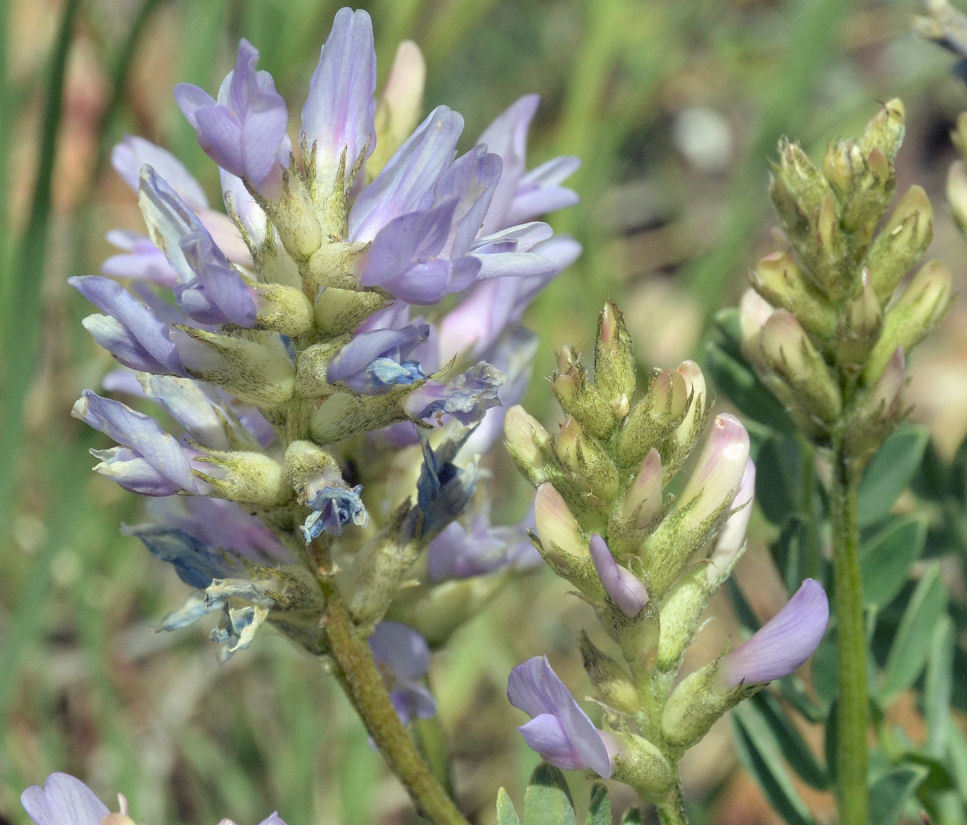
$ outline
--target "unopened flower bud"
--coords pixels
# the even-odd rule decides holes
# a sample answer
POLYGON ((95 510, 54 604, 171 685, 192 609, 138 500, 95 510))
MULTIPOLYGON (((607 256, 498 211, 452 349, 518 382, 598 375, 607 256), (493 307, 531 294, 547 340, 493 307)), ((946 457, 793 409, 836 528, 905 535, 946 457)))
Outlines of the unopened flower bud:
POLYGON ((580 526, 561 495, 550 483, 539 485, 535 501, 535 519, 540 545, 539 552, 553 570, 592 597, 604 599, 604 589, 591 561, 587 540, 583 538, 580 526))
POLYGON ((870 247, 864 262, 877 297, 882 304, 886 303, 905 274, 921 257, 929 245, 933 235, 933 209, 926 193, 920 186, 913 186, 905 194, 896 207, 888 222, 870 247))
POLYGON ((933 260, 924 265, 916 274, 895 304, 887 311, 881 335, 870 355, 863 373, 864 383, 869 387, 877 382, 898 347, 908 352, 939 324, 951 305, 953 284, 950 271, 943 263, 933 260))
POLYGON ((806 239, 810 233, 808 227, 813 223, 822 203, 827 196, 832 194, 829 184, 799 145, 782 139, 779 145, 780 160, 771 189, 772 197, 783 224, 793 239, 806 239))
POLYGON ((909 411, 904 402, 904 390, 906 382, 906 371, 905 356, 902 348, 898 347, 877 382, 861 402, 850 422, 850 444, 853 451, 861 461, 872 456, 885 439, 909 411))
POLYGON ((826 422, 833 422, 838 418, 841 410, 840 392, 822 357, 792 314, 784 310, 778 310, 769 318, 762 332, 761 351, 766 362, 797 394, 798 406, 808 413, 826 422))
POLYGON ((305 503, 311 496, 306 493, 306 484, 321 475, 328 475, 341 478, 341 471, 337 460, 325 450, 310 441, 299 440, 291 442, 286 449, 283 460, 283 472, 286 481, 294 491, 300 502, 305 503))
POLYGON ((283 174, 284 190, 279 198, 261 202, 261 204, 277 230, 284 247, 296 261, 305 261, 317 251, 323 242, 323 230, 320 225, 316 209, 300 175, 289 170, 283 174))
POLYGON ((268 507, 282 506, 294 497, 293 489, 286 481, 282 465, 262 453, 239 451, 207 451, 196 459, 212 468, 207 473, 196 470, 196 474, 211 486, 219 497, 246 504, 268 507))
POLYGON ((422 107, 426 72, 425 60, 417 44, 407 39, 399 44, 375 113, 376 146, 366 165, 367 180, 375 178, 395 151, 399 148, 417 124, 422 107))
POLYGON ((891 163, 895 158, 904 138, 905 130, 905 107, 900 99, 895 98, 884 103, 867 125, 864 133, 860 141, 860 147, 865 157, 875 150, 879 150, 891 163))
POLYGON ((360 281, 357 268, 368 247, 366 244, 339 240, 333 240, 321 244, 304 263, 302 270, 307 278, 315 285, 343 289, 358 290, 360 281))
POLYGON ((623 613, 630 618, 637 616, 649 601, 648 593, 643 583, 630 571, 616 562, 607 544, 601 536, 596 533, 591 536, 589 544, 589 552, 596 571, 607 594, 623 613))
POLYGON ((820 282, 831 300, 835 301, 848 292, 848 285, 843 277, 843 264, 847 254, 847 243, 840 225, 840 214, 834 195, 830 192, 822 202, 818 211, 814 233, 810 234, 800 248, 800 252, 812 265, 820 282))
POLYGON ((761 352, 761 338, 762 330, 775 308, 758 293, 756 289, 747 289, 741 297, 739 307, 739 319, 742 351, 746 358, 754 364, 763 364, 761 352))
POLYGON ((667 796, 677 780, 677 772, 656 745, 643 738, 629 732, 610 734, 615 743, 612 777, 631 786, 644 800, 657 801, 667 796))
POLYGON ((617 494, 620 484, 618 471, 611 459, 594 437, 586 433, 580 423, 573 416, 568 416, 563 423, 560 431, 554 440, 554 451, 564 473, 575 486, 586 491, 602 502, 608 502, 617 494))
POLYGON ((618 440, 617 454, 623 467, 634 467, 640 464, 650 450, 661 442, 671 430, 679 425, 688 408, 690 396, 688 386, 680 373, 657 369, 652 375, 646 393, 631 410, 624 422, 618 440))
POLYGON ((611 707, 623 713, 634 714, 640 709, 640 699, 637 689, 625 669, 595 646, 586 633, 581 630, 580 647, 585 671, 603 701, 611 707))
POLYGON ((863 270, 861 276, 861 287, 859 293, 852 299, 847 301, 841 313, 836 333, 835 350, 840 364, 862 365, 878 337, 882 324, 882 315, 880 303, 870 281, 868 270, 863 270))
POLYGON ((687 391, 688 405, 680 424, 673 429, 660 448, 665 474, 671 477, 684 463, 704 429, 710 406, 705 378, 698 364, 690 359, 681 363, 676 371, 683 379, 687 391))
POLYGON ((209 332, 192 327, 179 327, 190 338, 184 342, 190 352, 190 357, 185 358, 188 374, 222 387, 243 400, 262 405, 277 405, 291 399, 294 387, 294 368, 280 341, 266 337, 260 342, 230 335, 209 332))
POLYGON ((651 525, 662 509, 663 474, 661 458, 657 450, 652 448, 646 456, 626 494, 622 507, 622 516, 639 529, 644 529, 651 525))
POLYGON ((599 438, 605 438, 610 434, 617 420, 614 408, 602 397, 596 385, 588 382, 586 373, 573 350, 565 346, 558 351, 558 370, 551 382, 551 388, 565 413, 575 418, 586 431, 599 438))
POLYGON ((595 386, 600 393, 610 405, 622 398, 628 398, 634 393, 636 384, 636 364, 631 339, 621 313, 613 302, 607 301, 600 315, 595 347, 595 386))
POLYGON ((824 175, 839 198, 844 201, 852 191, 856 177, 865 170, 865 160, 861 150, 854 140, 839 139, 830 142, 824 155, 822 165, 824 175))
POLYGON ((329 365, 351 339, 345 335, 325 342, 312 345, 299 352, 296 361, 295 392, 303 398, 320 398, 337 392, 336 388, 328 382, 327 372, 329 365))
POLYGON ((961 159, 951 164, 946 181, 946 196, 952 214, 958 226, 962 233, 967 233, 967 166, 961 159))
MULTIPOLYGON (((785 309, 796 315, 803 327, 813 334, 822 337, 831 336, 836 326, 836 312, 788 253, 776 252, 760 260, 751 280, 755 291, 773 306, 785 309)), ((764 319, 757 325, 760 330, 764 319)), ((754 311, 750 306, 748 312, 754 311)))
POLYGON ((547 480, 547 463, 552 447, 552 438, 544 427, 520 405, 514 405, 507 410, 504 422, 504 442, 508 451, 520 470, 528 477, 535 486, 540 485, 547 480))

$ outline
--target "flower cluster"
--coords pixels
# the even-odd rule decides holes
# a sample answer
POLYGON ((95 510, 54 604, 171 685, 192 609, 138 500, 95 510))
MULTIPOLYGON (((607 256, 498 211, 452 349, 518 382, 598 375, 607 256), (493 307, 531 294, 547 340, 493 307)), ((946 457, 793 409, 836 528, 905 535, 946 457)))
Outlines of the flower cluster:
POLYGON ((906 273, 921 259, 933 236, 933 211, 924 189, 913 185, 901 198, 879 232, 875 232, 886 212, 896 186, 895 159, 904 135, 904 107, 898 99, 885 103, 858 140, 840 139, 829 144, 819 170, 797 144, 782 141, 771 193, 791 249, 768 255, 759 262, 740 306, 742 349, 763 382, 783 402, 799 428, 821 447, 845 440, 861 465, 870 457, 908 411, 903 396, 906 379, 906 354, 940 323, 952 301, 952 275, 940 261, 929 261, 900 289, 906 273))
MULTIPOLYGON (((369 634, 389 611, 418 616, 413 604, 448 583, 534 564, 519 528, 491 526, 486 498, 477 490, 478 462, 501 434, 504 408, 523 397, 536 344, 520 317, 537 293, 579 253, 578 245, 535 218, 577 200, 561 183, 578 165, 574 158, 558 158, 528 171, 525 141, 539 98, 526 95, 508 108, 461 155, 462 116, 442 105, 419 122, 425 65, 415 44, 402 44, 378 101, 372 26, 366 11, 339 10, 311 80, 296 139, 289 138, 289 109, 251 43, 241 41, 234 66, 214 97, 196 86, 179 84, 174 95, 205 153, 218 164, 225 213, 213 208, 199 183, 171 153, 140 138, 128 137, 112 152, 113 167, 136 193, 148 235, 116 230, 107 237, 119 249, 98 274, 70 281, 100 312, 83 320, 88 332, 122 365, 103 382, 114 398, 86 390, 72 413, 114 440, 117 446, 95 451, 97 472, 131 491, 152 497, 151 523, 126 528, 198 591, 161 623, 168 630, 214 612, 220 617, 212 635, 228 654, 245 647, 266 620, 312 653, 327 652, 320 618, 328 597, 337 594, 362 632, 369 634), (400 592, 401 584, 416 578, 426 586, 400 592)), ((432 699, 419 692, 428 652, 407 627, 383 624, 371 643, 404 717, 432 712, 432 699)), ((460 616, 437 617, 436 636, 446 636, 460 616)))
POLYGON ((735 417, 721 413, 706 427, 710 409, 702 371, 688 360, 674 370, 653 370, 643 395, 636 400, 635 363, 630 340, 618 309, 607 303, 600 317, 593 375, 588 375, 571 348, 560 349, 552 387, 567 417, 554 437, 520 407, 510 409, 506 422, 507 445, 519 466, 537 487, 535 514, 539 551, 548 565, 577 589, 594 608, 603 627, 619 648, 624 664, 602 652, 584 634, 581 645, 585 668, 605 709, 605 730, 596 729, 543 657, 534 658, 513 669, 507 688, 510 702, 534 718, 519 729, 530 746, 554 766, 590 770, 631 784, 643 798, 661 802, 677 792, 677 763, 684 750, 695 744, 727 709, 768 682, 792 673, 813 653, 825 633, 829 612, 827 597, 819 582, 809 579, 778 614, 746 642, 675 684, 675 679, 712 593, 727 579, 745 547, 745 535, 751 514, 755 479, 748 433, 735 417), (674 497, 667 490, 706 429, 710 431, 687 479, 674 497))

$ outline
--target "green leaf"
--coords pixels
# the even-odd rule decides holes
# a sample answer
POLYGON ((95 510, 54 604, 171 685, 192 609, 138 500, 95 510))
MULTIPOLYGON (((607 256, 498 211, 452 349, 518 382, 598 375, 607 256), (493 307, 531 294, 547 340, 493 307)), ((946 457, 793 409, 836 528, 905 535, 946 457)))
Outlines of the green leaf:
POLYGON ((918 787, 918 795, 923 796, 933 793, 941 793, 950 791, 955 788, 955 781, 950 769, 943 761, 942 757, 934 755, 922 749, 916 748, 904 750, 898 761, 898 767, 906 765, 913 767, 923 767, 927 772, 922 782, 918 787))
POLYGON ((905 766, 889 771, 874 782, 870 791, 870 804, 869 821, 878 825, 893 825, 898 822, 903 813, 906 802, 927 775, 927 769, 919 766, 905 766))
POLYGON ((611 825, 611 808, 607 790, 604 784, 597 782, 592 787, 590 805, 585 825, 611 825))
POLYGON ((524 806, 524 825, 576 825, 576 817, 573 803, 564 774, 556 767, 543 763, 536 768, 531 777, 530 783, 525 793, 524 806))
POLYGON ((773 436, 763 444, 756 458, 756 500, 768 520, 773 524, 782 525, 799 507, 802 470, 802 459, 800 446, 794 437, 773 436))
POLYGON ((740 760, 757 781, 770 803, 789 825, 811 825, 814 821, 782 764, 782 758, 765 724, 760 717, 748 711, 745 704, 740 704, 732 714, 740 760))
POLYGON ((865 542, 861 550, 861 572, 863 587, 864 605, 884 607, 895 598, 907 580, 910 568, 923 551, 927 536, 927 522, 920 514, 895 519, 873 537, 865 542))
POLYGON ((780 753, 789 765, 803 780, 814 788, 822 790, 828 788, 829 782, 825 768, 818 762, 811 748, 803 739, 799 731, 789 718, 781 704, 770 691, 764 690, 742 705, 742 712, 750 716, 757 715, 763 724, 762 730, 768 732, 772 740, 771 746, 776 752, 780 753))
POLYGON ((936 756, 942 756, 946 749, 949 727, 954 724, 950 717, 950 709, 952 692, 955 637, 953 623, 949 616, 944 615, 934 629, 931 639, 926 678, 922 696, 928 733, 925 748, 927 752, 936 756))
POLYGON ((944 612, 947 598, 939 564, 932 563, 917 586, 900 622, 895 639, 888 655, 878 696, 884 703, 909 686, 917 679, 930 652, 930 640, 935 626, 944 612))
POLYGON ((620 825, 643 825, 644 821, 644 818, 641 810, 637 808, 630 808, 621 816, 620 825))
POLYGON ((967 739, 958 726, 952 726, 948 734, 948 763, 953 775, 961 799, 967 804, 967 739))
POLYGON ((497 802, 497 819, 498 825, 521 825, 519 817, 511 799, 505 789, 502 787, 498 789, 497 802))
POLYGON ((920 465, 929 437, 928 431, 923 427, 903 426, 891 435, 869 463, 859 486, 859 521, 861 527, 872 525, 886 516, 897 498, 911 482, 920 465))
POLYGON ((787 433, 795 433, 795 427, 782 405, 769 390, 765 388, 744 361, 732 354, 721 344, 711 341, 706 345, 704 367, 711 376, 715 384, 744 415, 777 431, 787 433))

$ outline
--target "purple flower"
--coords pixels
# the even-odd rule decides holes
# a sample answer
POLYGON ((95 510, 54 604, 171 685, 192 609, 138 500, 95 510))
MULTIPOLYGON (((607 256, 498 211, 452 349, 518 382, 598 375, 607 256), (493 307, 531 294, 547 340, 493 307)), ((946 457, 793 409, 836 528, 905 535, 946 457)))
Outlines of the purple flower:
POLYGON ((324 532, 337 536, 341 535, 343 527, 351 522, 358 526, 366 526, 369 517, 360 497, 362 489, 361 485, 350 488, 338 477, 329 482, 321 481, 313 491, 307 484, 307 503, 312 512, 299 529, 306 545, 324 532))
POLYGON ((209 486, 193 475, 191 461, 197 452, 183 446, 173 437, 164 431, 154 419, 133 410, 122 403, 101 397, 86 389, 74 406, 71 414, 108 435, 121 445, 107 450, 95 450, 91 453, 102 461, 94 469, 127 489, 143 495, 164 496, 180 492, 204 495, 209 492, 209 486))
POLYGON ((407 724, 414 718, 430 718, 436 714, 436 704, 432 695, 422 682, 429 668, 430 650, 423 636, 408 626, 394 621, 383 621, 376 626, 368 642, 374 659, 381 671, 395 709, 403 724, 407 724))
POLYGON ((102 820, 111 812, 84 783, 70 775, 62 773, 52 773, 47 778, 43 787, 35 785, 29 787, 21 794, 21 804, 36 825, 101 825, 102 820))
POLYGON ((445 385, 429 381, 412 391, 404 403, 404 408, 412 419, 426 419, 433 415, 449 415, 467 426, 479 422, 487 410, 499 404, 498 390, 504 379, 503 373, 485 362, 480 362, 445 385))
POLYGON ((528 745, 550 764, 568 770, 593 770, 604 778, 610 777, 612 769, 611 759, 601 733, 577 704, 572 695, 550 666, 546 656, 532 658, 514 668, 509 675, 507 694, 511 704, 529 714, 533 719, 518 728, 528 745))
POLYGON ((462 512, 475 491, 478 475, 475 467, 466 469, 459 467, 453 462, 462 445, 462 440, 448 439, 434 451, 426 440, 422 442, 423 462, 417 485, 417 509, 422 515, 421 536, 434 536, 462 512))
POLYGON ((148 237, 125 230, 116 229, 108 232, 106 238, 114 246, 122 250, 122 253, 111 256, 104 261, 101 267, 102 274, 118 277, 134 278, 151 282, 163 287, 172 288, 178 283, 178 274, 171 266, 164 254, 148 237))
POLYGON ((648 602, 649 598, 644 585, 633 573, 616 562, 603 538, 596 533, 591 536, 589 543, 590 555, 596 571, 608 595, 625 615, 631 617, 638 615, 648 602))
POLYGON ((207 210, 209 206, 207 198, 201 186, 182 163, 168 151, 140 137, 125 135, 121 142, 112 149, 111 164, 132 191, 138 192, 142 167, 148 165, 177 192, 193 211, 207 210))
POLYGON ((291 148, 287 135, 288 115, 285 102, 276 91, 271 74, 255 70, 259 52, 244 38, 240 42, 234 70, 227 75, 219 91, 217 102, 203 90, 191 84, 179 84, 175 89, 175 97, 186 118, 195 130, 202 149, 225 170, 249 181, 254 188, 269 198, 281 193, 281 170, 287 163, 291 148))
POLYGON ((406 360, 415 347, 427 340, 430 333, 429 324, 419 321, 397 329, 384 328, 357 333, 351 342, 346 345, 330 363, 327 370, 327 380, 331 383, 340 383, 357 392, 365 394, 381 394, 394 385, 410 385, 427 377, 418 361, 406 360))
POLYGON ((731 686, 769 682, 793 673, 813 654, 823 637, 829 618, 829 608, 827 596, 821 585, 813 579, 806 579, 800 588, 780 611, 747 641, 724 657, 721 667, 724 680, 731 686))
POLYGON ((345 185, 350 182, 349 175, 372 153, 376 142, 374 124, 374 96, 376 84, 376 60, 371 19, 366 11, 344 8, 337 11, 330 34, 322 48, 319 62, 311 78, 309 94, 302 110, 302 130, 311 148, 315 143, 317 184, 324 193, 331 189, 340 166, 344 162, 345 185))
POLYGON ((469 531, 455 521, 446 526, 427 547, 427 575, 430 582, 466 578, 486 574, 510 567, 521 570, 540 565, 542 561, 538 553, 524 533, 525 527, 533 527, 532 511, 522 524, 515 527, 493 527, 487 517, 482 515, 475 516, 471 521, 469 531))
POLYGON ((187 375, 175 344, 171 339, 167 325, 158 319, 150 309, 134 298, 119 284, 111 279, 99 276, 71 277, 68 282, 105 313, 87 316, 82 323, 96 341, 122 364, 130 368, 146 372, 187 375))
POLYGON ((245 284, 237 270, 233 268, 198 218, 172 188, 149 167, 142 170, 140 202, 146 221, 159 238, 169 261, 178 274, 178 282, 173 289, 179 305, 189 316, 205 324, 233 323, 243 327, 253 327, 256 319, 255 291, 245 284))

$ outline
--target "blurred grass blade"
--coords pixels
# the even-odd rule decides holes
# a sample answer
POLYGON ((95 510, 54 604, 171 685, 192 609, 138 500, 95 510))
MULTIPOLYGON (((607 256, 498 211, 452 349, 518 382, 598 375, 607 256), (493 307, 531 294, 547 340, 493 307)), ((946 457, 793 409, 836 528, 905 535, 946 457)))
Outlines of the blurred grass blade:
POLYGON ((923 700, 928 733, 925 749, 934 756, 941 757, 946 750, 949 729, 954 723, 950 716, 955 640, 953 624, 949 616, 942 616, 932 635, 923 700))
POLYGON ((62 96, 73 21, 80 5, 79 0, 69 0, 65 8, 47 74, 47 98, 40 138, 33 197, 27 227, 15 259, 15 264, 7 275, 3 293, 5 313, 2 337, 2 350, 6 356, 6 373, 4 379, 2 408, 3 414, 0 430, 0 453, 4 458, 5 471, 0 474, 0 523, 8 524, 21 444, 22 415, 24 402, 31 385, 42 323, 41 302, 52 200, 52 186, 57 138, 62 117, 62 96))
POLYGON ((864 542, 861 552, 861 574, 863 585, 864 603, 868 606, 885 607, 898 595, 908 577, 910 568, 923 551, 927 536, 927 524, 924 515, 917 514, 896 519, 871 538, 864 542))

